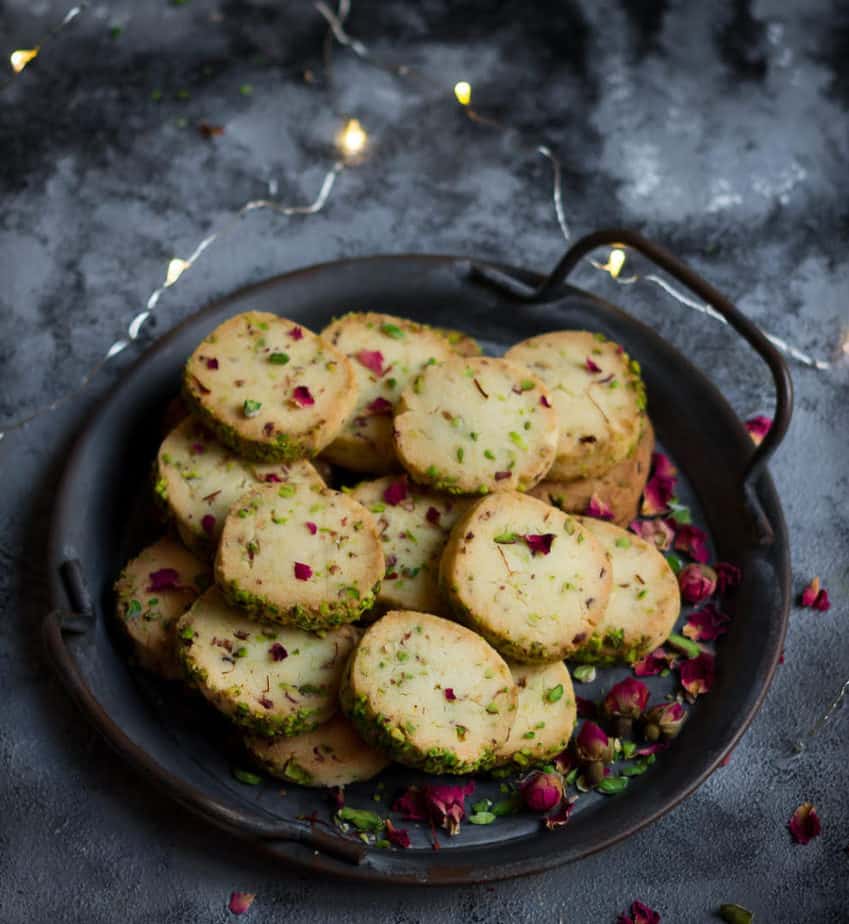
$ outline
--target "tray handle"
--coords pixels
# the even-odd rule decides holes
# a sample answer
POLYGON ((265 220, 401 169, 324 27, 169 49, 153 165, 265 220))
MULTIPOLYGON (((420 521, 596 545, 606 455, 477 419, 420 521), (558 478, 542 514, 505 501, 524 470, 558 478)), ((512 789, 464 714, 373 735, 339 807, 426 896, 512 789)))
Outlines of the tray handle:
POLYGON ((185 807, 216 825, 237 834, 248 834, 261 841, 293 841, 353 865, 361 864, 366 859, 366 850, 362 845, 332 832, 319 829, 314 823, 274 819, 265 820, 230 807, 212 798, 201 795, 181 780, 166 771, 127 736, 102 707, 81 675, 76 660, 65 641, 64 634, 84 635, 93 628, 95 615, 81 567, 77 560, 62 562, 59 570, 72 608, 68 611, 52 610, 47 613, 42 624, 42 637, 50 661, 67 692, 108 743, 148 778, 158 785, 185 807))
POLYGON ((760 545, 770 545, 774 538, 773 530, 757 498, 756 489, 757 479, 786 434, 793 409, 793 386, 788 366, 779 352, 762 331, 729 300, 691 268, 663 247, 629 229, 603 229, 582 237, 569 248, 550 274, 536 289, 531 289, 506 274, 487 266, 472 264, 472 271, 474 275, 516 299, 527 302, 544 302, 559 298, 566 279, 581 259, 600 246, 626 245, 638 252, 685 286, 709 305, 750 345, 769 367, 775 384, 776 400, 772 426, 760 445, 755 448, 742 474, 740 487, 752 516, 757 539, 760 545))

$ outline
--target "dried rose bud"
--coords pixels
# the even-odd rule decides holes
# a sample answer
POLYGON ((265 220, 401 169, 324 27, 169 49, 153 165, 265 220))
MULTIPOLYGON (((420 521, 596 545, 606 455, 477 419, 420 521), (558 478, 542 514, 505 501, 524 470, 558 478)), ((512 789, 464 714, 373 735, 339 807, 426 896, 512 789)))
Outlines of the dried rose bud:
POLYGON ((669 739, 677 736, 686 717, 686 711, 681 703, 671 702, 652 707, 645 715, 644 735, 650 741, 656 741, 660 736, 669 739))
POLYGON ((603 710, 607 715, 620 717, 637 718, 642 714, 648 702, 649 692, 645 684, 638 680, 628 677, 613 686, 603 701, 603 710))
POLYGON ((643 539, 656 547, 659 551, 663 552, 670 549, 675 538, 675 531, 668 521, 661 518, 646 520, 635 519, 629 524, 629 529, 643 539))
POLYGON ((583 725, 576 739, 576 748, 579 758, 584 762, 600 761, 604 763, 610 762, 613 757, 613 747, 607 735, 599 725, 592 721, 586 720, 583 725))
POLYGON ((564 794, 564 787, 562 775, 556 772, 545 773, 541 771, 533 771, 520 783, 520 791, 525 804, 530 811, 541 813, 547 812, 559 804, 564 794))
POLYGON ((773 422, 771 418, 762 415, 758 415, 746 421, 745 426, 755 444, 759 446, 771 428, 773 422))
POLYGON ((682 569, 678 577, 681 594, 685 601, 689 603, 697 603, 708 598, 715 592, 717 584, 717 575, 713 569, 703 564, 690 564, 682 569))

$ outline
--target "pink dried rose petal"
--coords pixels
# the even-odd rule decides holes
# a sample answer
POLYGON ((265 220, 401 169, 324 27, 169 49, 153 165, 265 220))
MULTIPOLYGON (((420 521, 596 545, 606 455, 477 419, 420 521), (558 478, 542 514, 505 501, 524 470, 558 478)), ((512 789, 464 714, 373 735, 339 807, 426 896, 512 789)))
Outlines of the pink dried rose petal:
POLYGON ((313 570, 309 565, 295 561, 294 568, 294 574, 296 579, 304 581, 309 580, 313 575, 313 570))
POLYGON ((830 609, 830 600, 828 592, 824 587, 819 592, 813 604, 813 608, 819 611, 826 611, 830 609))
POLYGON ((250 908, 256 897, 254 893, 238 892, 233 891, 231 894, 228 906, 229 911, 235 915, 241 915, 246 913, 250 908))
POLYGON ((288 658, 288 653, 285 647, 280 642, 274 642, 268 650, 271 656, 273 661, 278 662, 288 658))
POLYGON ((675 478, 659 475, 653 475, 648 481, 644 489, 641 510, 643 516, 655 516, 667 513, 669 509, 669 503, 675 493, 675 478))
POLYGON ((423 791, 418 787, 414 786, 410 786, 395 800, 392 806, 392 810, 401 814, 405 820, 420 821, 427 820, 427 806, 424 797, 423 791))
POLYGON ((617 924, 660 924, 661 918, 659 913, 649 907, 642 902, 634 900, 631 905, 629 912, 624 912, 620 914, 617 920, 617 924))
POLYGON ((149 574, 149 585, 146 592, 154 592, 170 590, 177 590, 181 589, 179 582, 179 574, 177 570, 172 568, 163 568, 149 574))
POLYGON ((682 524, 678 526, 673 546, 675 550, 685 552, 695 561, 701 563, 707 563, 710 557, 707 546, 707 535, 704 530, 691 524, 682 524))
POLYGON ((315 535, 318 530, 317 524, 308 520, 305 525, 311 535, 315 535))
POLYGON ((725 562, 717 562, 712 566, 717 576, 717 587, 720 594, 725 594, 737 588, 742 583, 742 571, 738 566, 725 562))
POLYGON ((455 701, 457 698, 454 692, 453 688, 445 688, 444 693, 445 699, 449 701, 455 701))
POLYGON ((527 534, 522 537, 532 552, 532 556, 549 555, 556 534, 527 534))
POLYGON ((677 476, 677 469, 666 454, 659 452, 653 452, 651 459, 651 473, 660 477, 675 480, 677 476))
POLYGON ((690 697, 694 698, 700 695, 710 692, 714 681, 715 671, 715 661, 714 656, 706 652, 702 652, 697 657, 681 661, 678 666, 681 685, 690 697))
POLYGON ((588 356, 585 361, 585 367, 587 371, 593 374, 598 373, 602 371, 600 367, 588 356))
POLYGON ((689 603, 698 603, 712 596, 716 589, 717 583, 717 573, 711 568, 702 564, 691 564, 686 566, 680 571, 678 578, 681 594, 684 600, 689 603))
POLYGON ((407 830, 403 829, 395 828, 390 819, 386 819, 385 824, 385 829, 387 838, 392 845, 402 848, 409 848, 411 841, 407 830))
POLYGON ((771 428, 773 421, 771 418, 762 415, 758 415, 746 421, 745 426, 755 444, 759 446, 771 428))
POLYGON ((426 519, 430 524, 438 526, 440 524, 441 514, 437 508, 430 506, 426 512, 426 519))
POLYGON ((819 611, 827 611, 830 607, 830 599, 827 590, 821 586, 819 577, 814 577, 810 583, 803 591, 801 595, 800 602, 801 606, 814 608, 819 611))
POLYGON ((641 520, 635 519, 629 525, 629 529, 645 541, 653 545, 661 552, 669 550, 675 537, 675 531, 666 519, 659 519, 641 520))
POLYGON ((520 792, 525 805, 532 812, 542 813, 550 811, 559 804, 564 794, 564 782, 560 773, 554 772, 548 773, 536 770, 530 773, 520 782, 520 792))
POLYGON ((216 370, 220 367, 217 358, 206 358, 206 368, 210 370, 216 370))
POLYGON ((367 405, 367 409, 374 415, 384 415, 391 416, 393 411, 393 406, 391 402, 382 397, 378 397, 367 405))
POLYGON ((360 364, 379 377, 382 377, 385 373, 383 354, 379 351, 361 350, 355 355, 360 364))
POLYGON ((301 407, 305 407, 312 406, 316 403, 310 391, 310 389, 306 386, 296 386, 293 392, 293 400, 301 407))
POLYGON ((632 667, 635 675, 639 677, 660 675, 663 671, 675 666, 677 660, 675 655, 660 647, 648 654, 642 659, 634 663, 632 667))
POLYGON ((602 500, 594 493, 588 502, 584 513, 588 516, 603 520, 613 520, 613 512, 607 503, 602 500))
POLYGON ((712 641, 727 633, 727 625, 731 618, 721 611, 714 604, 708 604, 700 610, 691 613, 682 630, 683 635, 695 641, 712 641))
POLYGON ((539 402, 541 406, 543 406, 547 408, 551 408, 552 406, 547 396, 543 394, 540 398, 539 402))
POLYGON ((552 766, 561 774, 565 776, 576 765, 567 745, 567 748, 562 751, 551 760, 552 766))
POLYGON ((216 523, 216 516, 209 514, 205 514, 201 520, 201 526, 205 533, 210 537, 214 535, 216 523))
POLYGON ((264 479, 266 483, 282 483, 282 479, 278 475, 273 473, 266 474, 264 479))
POLYGON ((296 341, 300 341, 304 336, 303 331, 299 326, 294 326, 288 333, 289 337, 296 341))
POLYGON ((607 735, 599 725, 590 720, 585 720, 576 739, 576 750, 580 759, 586 761, 597 761, 608 762, 612 757, 613 748, 607 735))
POLYGON ((639 717, 645 709, 649 698, 649 691, 645 684, 638 680, 628 677, 617 683, 611 688, 603 702, 603 709, 608 715, 613 716, 635 718, 639 717))
POLYGON ((795 811, 789 821, 788 826, 791 833, 796 842, 805 845, 821 834, 821 824, 813 804, 809 802, 803 802, 795 811))
POLYGON ((428 814, 433 824, 444 829, 452 836, 458 834, 460 830, 460 823, 465 816, 465 798, 476 790, 474 780, 460 785, 441 784, 437 785, 425 785, 423 792, 428 814))
POLYGON ((503 471, 499 471, 495 472, 494 476, 496 481, 499 481, 511 478, 512 476, 512 472, 508 470, 503 471))
POLYGON ((562 801, 556 811, 544 819, 545 827, 549 830, 554 830, 566 826, 568 823, 575 804, 578 797, 571 797, 562 801))
POLYGON ((669 748, 669 743, 665 742, 656 742, 651 744, 641 746, 634 752, 635 756, 649 756, 663 751, 669 748))
POLYGON ((396 506, 406 499, 408 495, 408 486, 406 480, 403 478, 392 482, 384 489, 383 498, 389 505, 396 506))

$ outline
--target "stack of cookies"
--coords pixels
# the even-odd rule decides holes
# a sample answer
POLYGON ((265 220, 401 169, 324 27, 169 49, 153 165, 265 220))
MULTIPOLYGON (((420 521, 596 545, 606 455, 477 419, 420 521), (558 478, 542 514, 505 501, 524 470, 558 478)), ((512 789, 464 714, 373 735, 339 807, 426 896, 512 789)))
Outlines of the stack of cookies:
POLYGON ((620 527, 633 519, 648 471, 653 442, 639 369, 618 346, 599 334, 561 330, 516 344, 503 358, 484 357, 472 338, 389 315, 353 312, 330 324, 320 335, 277 315, 249 311, 220 325, 197 347, 185 367, 183 397, 191 413, 167 434, 155 461, 155 492, 171 526, 169 534, 129 563, 116 584, 119 616, 141 665, 168 678, 184 678, 244 732, 246 747, 268 773, 305 785, 330 786, 371 778, 392 760, 439 774, 542 765, 567 746, 577 716, 567 661, 628 662, 654 649, 671 632, 680 608, 676 578, 657 549, 620 527), (610 522, 587 516, 601 508, 610 522))

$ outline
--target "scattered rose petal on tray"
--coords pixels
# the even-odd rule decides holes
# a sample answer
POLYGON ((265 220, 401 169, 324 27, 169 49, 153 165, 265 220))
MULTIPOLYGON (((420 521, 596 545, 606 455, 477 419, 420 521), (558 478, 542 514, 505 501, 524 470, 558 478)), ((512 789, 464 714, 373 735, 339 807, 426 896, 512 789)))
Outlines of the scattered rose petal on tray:
POLYGON ((762 415, 758 415, 746 421, 745 426, 755 444, 759 446, 771 428, 773 422, 771 418, 762 415))
POLYGON ((797 843, 804 845, 808 844, 811 840, 819 836, 821 832, 821 823, 812 802, 804 802, 795 810, 788 823, 789 830, 797 843))
POLYGON ((668 456, 660 452, 653 452, 651 459, 651 473, 660 477, 675 480, 677 477, 677 469, 673 464, 668 456))
POLYGON ((659 551, 664 552, 670 549, 675 538, 675 531, 666 520, 660 518, 645 520, 634 519, 629 525, 629 529, 645 541, 655 546, 659 551))
POLYGON ((650 676, 656 676, 660 674, 665 670, 668 670, 675 666, 678 657, 673 653, 668 652, 661 647, 648 654, 642 659, 634 663, 632 667, 635 675, 639 677, 650 676))
POLYGON ((727 633, 727 624, 730 623, 730 618, 713 604, 707 604, 700 610, 691 613, 682 630, 684 636, 695 641, 712 641, 727 633))
POLYGON ((742 583, 742 570, 736 565, 726 562, 717 562, 713 564, 713 569, 717 576, 717 587, 718 591, 722 596, 734 590, 742 583))
POLYGON ((669 502, 673 499, 675 488, 675 479, 658 475, 653 475, 646 484, 643 494, 641 513, 645 516, 656 516, 668 513, 669 509, 669 502))
POLYGON ((465 784, 455 785, 446 784, 434 785, 428 784, 421 788, 414 786, 410 787, 396 799, 392 806, 393 810, 399 812, 406 820, 421 821, 429 821, 435 826, 442 827, 452 836, 459 833, 461 822, 465 816, 465 798, 476 790, 474 780, 465 784))
POLYGON ((241 915, 246 913, 250 908, 256 897, 254 893, 238 892, 233 891, 231 894, 228 906, 229 911, 235 915, 241 915))
POLYGON ((660 914, 640 901, 635 901, 631 904, 629 912, 624 912, 620 914, 617 920, 617 924, 660 924, 661 919, 660 914))
POLYGON ((710 692, 713 684, 715 672, 715 657, 705 651, 696 657, 681 661, 678 666, 680 681, 689 698, 693 700, 700 695, 710 692))
POLYGON ((685 552, 696 562, 706 564, 710 557, 707 545, 707 534, 701 529, 691 524, 682 524, 678 526, 673 546, 675 550, 685 552))
POLYGON ((717 573, 707 565, 699 564, 691 564, 684 567, 678 575, 679 585, 683 599, 689 603, 698 603, 712 596, 717 586, 717 573))
POLYGON ((409 848, 411 841, 407 830, 403 829, 395 828, 390 819, 386 819, 385 824, 386 836, 390 843, 395 846, 402 848, 409 848))
POLYGON ((544 819, 544 825, 549 830, 555 830, 559 828, 565 827, 568 823, 578 797, 571 797, 564 799, 556 811, 544 819))

